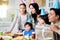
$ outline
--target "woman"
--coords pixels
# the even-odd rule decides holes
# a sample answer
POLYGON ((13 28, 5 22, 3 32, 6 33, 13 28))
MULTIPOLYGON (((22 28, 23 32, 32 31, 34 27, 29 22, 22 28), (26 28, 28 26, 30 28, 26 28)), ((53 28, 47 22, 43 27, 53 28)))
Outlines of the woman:
POLYGON ((37 3, 31 3, 29 6, 29 7, 31 11, 31 15, 33 19, 35 24, 37 23, 37 18, 41 11, 40 9, 39 11, 39 7, 37 3))
POLYGON ((18 28, 17 26, 18 30, 22 30, 22 32, 25 28, 24 25, 26 21, 27 21, 30 16, 27 12, 26 10, 26 6, 25 3, 23 3, 19 5, 19 13, 16 14, 13 22, 9 31, 7 32, 12 32, 16 24, 17 22, 18 24, 18 28))
POLYGON ((54 36, 54 40, 60 40, 60 10, 59 12, 60 9, 51 8, 50 11, 49 16, 48 14, 49 20, 52 24, 51 23, 50 28, 54 33, 53 32, 54 36))

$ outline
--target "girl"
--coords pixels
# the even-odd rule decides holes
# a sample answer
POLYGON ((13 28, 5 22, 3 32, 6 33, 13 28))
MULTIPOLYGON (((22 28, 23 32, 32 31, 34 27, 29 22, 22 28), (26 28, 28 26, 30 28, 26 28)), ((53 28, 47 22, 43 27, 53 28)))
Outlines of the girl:
MULTIPOLYGON (((15 27, 16 23, 19 25, 17 27, 18 31, 21 30, 23 31, 25 29, 24 25, 26 21, 30 18, 30 16, 27 12, 26 10, 26 6, 25 3, 23 3, 19 5, 19 13, 16 14, 12 24, 10 30, 7 32, 12 32, 15 27)), ((16 28, 14 31, 15 33, 16 28)))
POLYGON ((29 7, 31 11, 31 15, 33 19, 35 24, 37 23, 37 16, 40 14, 41 10, 39 10, 39 7, 37 3, 31 3, 29 6, 29 7))
POLYGON ((44 32, 48 30, 46 29, 49 29, 49 25, 47 24, 50 24, 48 20, 48 18, 47 14, 45 15, 41 15, 37 18, 38 22, 38 24, 37 24, 35 29, 36 33, 36 39, 41 40, 45 40, 45 37, 44 32), (39 35, 42 33, 42 36, 39 35))
POLYGON ((27 22, 26 22, 24 26, 25 26, 25 30, 23 32, 24 36, 28 36, 26 35, 32 36, 32 32, 35 32, 34 28, 33 30, 33 25, 31 23, 27 22))
POLYGON ((47 14, 45 15, 41 15, 36 19, 38 20, 38 24, 36 25, 39 25, 50 24, 50 23, 47 16, 49 15, 47 14))

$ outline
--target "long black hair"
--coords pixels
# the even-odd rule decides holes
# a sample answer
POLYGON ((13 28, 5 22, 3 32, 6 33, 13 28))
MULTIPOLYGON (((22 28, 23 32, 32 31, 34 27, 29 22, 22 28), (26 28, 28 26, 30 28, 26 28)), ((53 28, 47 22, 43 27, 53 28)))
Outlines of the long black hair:
POLYGON ((29 8, 32 5, 35 9, 36 10, 36 13, 35 14, 32 14, 32 12, 31 12, 31 16, 34 18, 34 22, 37 22, 37 15, 39 15, 41 11, 41 10, 39 10, 39 7, 37 3, 32 3, 29 5, 29 8), (37 13, 37 14, 36 14, 37 13))
POLYGON ((28 6, 30 7, 32 5, 35 9, 37 14, 40 14, 39 7, 37 3, 32 3, 28 6))
MULTIPOLYGON (((26 9, 26 5, 27 4, 23 3, 18 6, 22 6, 21 5, 25 6, 26 9)), ((28 10, 25 10, 25 14, 27 11, 28 10)))
POLYGON ((32 30, 34 30, 32 23, 26 22, 24 26, 29 25, 32 30))

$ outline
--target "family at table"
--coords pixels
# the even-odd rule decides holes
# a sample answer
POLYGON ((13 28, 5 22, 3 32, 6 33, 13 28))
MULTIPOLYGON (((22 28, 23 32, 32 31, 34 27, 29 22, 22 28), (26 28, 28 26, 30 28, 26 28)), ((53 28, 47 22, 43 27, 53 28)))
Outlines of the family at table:
POLYGON ((33 3, 29 4, 29 6, 31 13, 27 12, 26 4, 25 3, 21 3, 19 6, 19 13, 15 13, 17 14, 15 16, 12 24, 11 27, 9 27, 7 31, 4 33, 11 33, 13 31, 16 24, 17 22, 18 26, 16 27, 18 31, 17 32, 21 31, 25 37, 27 35, 32 36, 32 33, 35 32, 35 27, 40 27, 41 29, 47 25, 48 25, 48 28, 47 29, 51 30, 53 33, 54 40, 60 40, 60 10, 58 4, 56 5, 52 8, 50 8, 50 12, 48 14, 45 10, 43 6, 40 10, 38 4, 37 3, 33 3), (58 7, 57 8, 57 6, 58 6, 58 7))

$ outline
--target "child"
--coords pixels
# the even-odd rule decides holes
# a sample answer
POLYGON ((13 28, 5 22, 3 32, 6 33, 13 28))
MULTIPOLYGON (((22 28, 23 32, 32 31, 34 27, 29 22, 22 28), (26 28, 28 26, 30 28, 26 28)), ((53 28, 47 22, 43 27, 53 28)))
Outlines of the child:
POLYGON ((38 22, 39 23, 35 26, 37 27, 39 25, 41 26, 45 25, 50 24, 49 20, 48 19, 48 15, 47 14, 45 15, 41 15, 37 18, 38 22))
POLYGON ((49 25, 48 16, 46 15, 41 15, 36 19, 38 20, 38 24, 37 24, 35 29, 36 33, 36 39, 40 40, 44 40, 45 39, 45 35, 44 32, 48 30, 46 29, 50 29, 47 27, 49 27, 48 23, 49 25), (42 36, 41 34, 42 32, 42 36), (41 36, 40 37, 40 35, 41 35, 41 36))
POLYGON ((32 36, 32 32, 36 32, 35 31, 33 28, 33 27, 32 23, 26 22, 24 26, 25 26, 25 31, 24 29, 23 33, 25 37, 27 35, 32 36))

